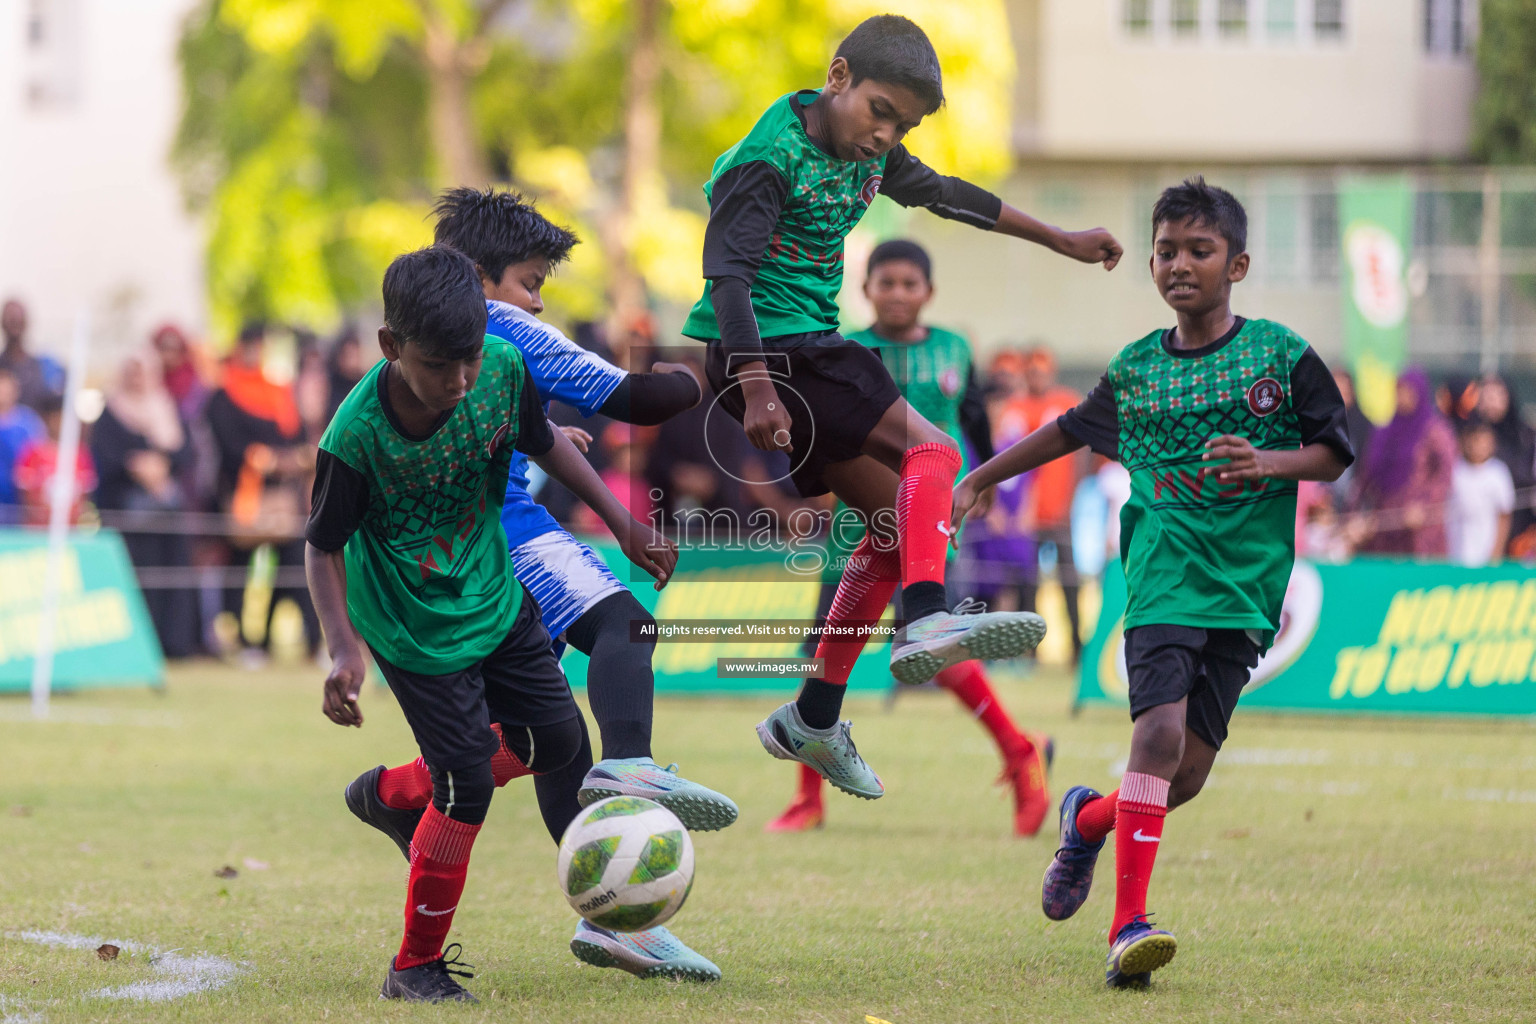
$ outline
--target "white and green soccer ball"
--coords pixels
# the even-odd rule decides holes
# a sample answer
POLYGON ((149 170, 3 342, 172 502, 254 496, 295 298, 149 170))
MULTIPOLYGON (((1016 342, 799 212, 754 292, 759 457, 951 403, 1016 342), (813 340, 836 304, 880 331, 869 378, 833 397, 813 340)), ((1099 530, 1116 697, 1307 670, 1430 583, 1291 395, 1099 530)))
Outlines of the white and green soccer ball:
POLYGON ((612 931, 629 932, 646 930, 666 922, 681 908, 692 886, 694 855, 690 837, 677 816, 656 802, 634 796, 614 796, 585 807, 565 831, 560 844, 557 866, 560 888, 573 909, 590 923, 612 931))

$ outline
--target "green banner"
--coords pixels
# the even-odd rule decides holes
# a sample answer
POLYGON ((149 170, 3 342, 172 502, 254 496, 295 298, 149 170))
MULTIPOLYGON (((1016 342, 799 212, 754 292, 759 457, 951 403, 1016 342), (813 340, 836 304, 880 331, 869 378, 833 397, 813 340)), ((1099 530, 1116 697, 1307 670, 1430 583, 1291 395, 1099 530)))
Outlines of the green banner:
POLYGON ((1414 190, 1407 176, 1348 179, 1340 188, 1339 207, 1344 275, 1345 355, 1355 381, 1356 397, 1362 411, 1376 424, 1386 424, 1396 409, 1396 378, 1406 363, 1409 301, 1408 271, 1414 211, 1414 190))
MULTIPOLYGON (((1260 662, 1242 697, 1242 708, 1344 712, 1508 715, 1536 715, 1536 580, 1528 568, 1517 565, 1477 569, 1385 559, 1360 559, 1345 565, 1297 564, 1291 577, 1276 643, 1260 662)), ((1118 561, 1106 566, 1103 608, 1095 634, 1083 655, 1078 694, 1079 702, 1127 704, 1122 630, 1127 588, 1118 561)))
MULTIPOLYGON (((67 541, 60 567, 52 685, 56 690, 94 686, 163 684, 164 674, 163 656, 122 540, 115 532, 73 533, 67 541)), ((0 692, 29 689, 38 637, 48 553, 46 532, 0 528, 0 672, 0 692)))
MULTIPOLYGON (((721 677, 718 672, 719 659, 773 659, 800 656, 800 640, 787 634, 787 624, 813 620, 820 586, 820 571, 803 575, 785 572, 785 553, 684 549, 672 579, 660 593, 639 578, 618 547, 586 539, 659 623, 684 622, 690 633, 658 636, 653 663, 657 693, 709 696, 748 694, 794 694, 799 688, 801 677, 721 677), (710 639, 700 641, 696 624, 702 621, 738 632, 719 638, 720 629, 712 630, 710 639), (768 635, 755 635, 753 631, 767 629, 768 635), (773 633, 786 630, 783 640, 773 633)), ((889 645, 884 639, 870 639, 847 682, 851 691, 884 692, 893 685, 889 670, 889 645)), ((588 658, 569 648, 561 664, 572 686, 585 686, 588 658)), ((890 626, 890 610, 882 625, 890 626)))

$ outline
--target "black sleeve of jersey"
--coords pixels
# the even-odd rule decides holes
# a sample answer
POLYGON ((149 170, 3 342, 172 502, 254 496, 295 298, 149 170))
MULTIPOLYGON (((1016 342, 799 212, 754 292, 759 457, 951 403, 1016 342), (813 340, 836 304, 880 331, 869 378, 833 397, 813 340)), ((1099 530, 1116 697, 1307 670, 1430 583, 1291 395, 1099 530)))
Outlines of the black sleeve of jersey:
POLYGON ((1070 436, 1089 446, 1092 451, 1115 461, 1119 460, 1118 446, 1119 430, 1117 401, 1106 374, 1080 405, 1057 418, 1057 425, 1070 436))
POLYGON ((350 537, 360 527, 369 499, 369 482, 364 475, 328 451, 320 449, 317 455, 312 495, 312 505, 305 532, 307 542, 321 551, 334 552, 342 549, 350 537))
POLYGON ((537 391, 530 376, 524 382, 519 407, 516 411, 518 437, 513 447, 518 451, 535 458, 548 454, 555 442, 553 428, 548 419, 537 391))
POLYGON ((970 445, 978 464, 992 458, 995 453, 991 433, 991 428, 984 400, 972 365, 968 370, 966 382, 959 409, 959 421, 964 438, 970 445))
POLYGON ((703 276, 710 281, 732 276, 752 285, 770 243, 782 208, 788 197, 789 184, 783 174, 764 161, 753 161, 728 169, 715 180, 711 189, 711 208, 703 245, 703 276))
POLYGON ((632 373, 627 375, 598 409, 599 413, 619 421, 644 426, 657 425, 690 408, 702 398, 700 386, 690 374, 680 371, 664 373, 632 373))
POLYGON ((747 282, 735 277, 727 277, 714 280, 711 285, 711 296, 722 343, 728 345, 733 352, 761 352, 762 348, 760 331, 751 302, 751 289, 747 282))
POLYGON ((1349 439, 1345 405, 1333 376, 1317 353, 1309 345, 1297 360, 1291 372, 1290 385, 1292 406, 1298 418, 1303 445, 1322 443, 1333 449, 1346 468, 1354 462, 1356 455, 1349 439))
POLYGON ((958 178, 938 174, 909 153, 902 144, 898 144, 888 155, 880 192, 902 205, 924 207, 940 217, 960 221, 985 230, 993 230, 1001 213, 1003 203, 999 197, 958 178))

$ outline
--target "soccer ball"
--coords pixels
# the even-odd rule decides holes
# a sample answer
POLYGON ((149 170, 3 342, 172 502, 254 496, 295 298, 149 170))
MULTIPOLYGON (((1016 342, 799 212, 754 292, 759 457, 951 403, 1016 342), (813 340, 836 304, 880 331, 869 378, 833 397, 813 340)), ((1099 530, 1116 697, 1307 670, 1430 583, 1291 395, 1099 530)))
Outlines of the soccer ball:
POLYGON ((693 884, 694 856, 690 837, 678 817, 661 805, 641 797, 614 796, 597 802, 584 809, 569 825, 561 840, 557 863, 559 885, 571 907, 592 924, 612 931, 631 932, 653 928, 671 918, 682 906, 693 884))

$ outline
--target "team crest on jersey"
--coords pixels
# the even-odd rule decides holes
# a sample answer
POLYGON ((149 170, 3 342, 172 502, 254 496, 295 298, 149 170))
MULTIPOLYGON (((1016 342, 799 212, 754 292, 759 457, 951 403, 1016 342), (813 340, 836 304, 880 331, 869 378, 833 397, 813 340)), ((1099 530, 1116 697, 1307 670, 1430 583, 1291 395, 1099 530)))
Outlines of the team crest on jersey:
POLYGON ((878 193, 883 180, 883 175, 876 174, 867 179, 861 188, 860 197, 861 201, 867 206, 871 204, 878 193))
POLYGON ((510 431, 511 422, 507 421, 500 426, 492 437, 487 443, 486 448, 486 454, 487 458, 494 457, 502 442, 510 431))
POLYGON ((1246 392, 1246 399, 1249 410, 1256 416, 1265 417, 1276 411, 1281 405, 1284 396, 1280 383, 1273 378, 1265 377, 1253 383, 1246 392))
POLYGON ((960 376, 955 368, 951 367, 945 369, 940 376, 939 385, 945 397, 953 397, 959 393, 961 386, 960 376))

